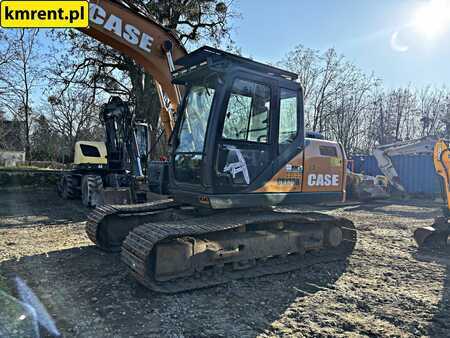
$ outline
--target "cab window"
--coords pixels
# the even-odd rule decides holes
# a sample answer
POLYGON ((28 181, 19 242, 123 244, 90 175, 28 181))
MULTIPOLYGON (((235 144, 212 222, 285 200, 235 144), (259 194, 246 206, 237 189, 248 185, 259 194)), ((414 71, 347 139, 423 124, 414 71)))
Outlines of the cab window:
POLYGON ((288 144, 292 143, 295 139, 297 135, 298 131, 297 110, 297 92, 289 89, 281 88, 280 95, 280 107, 279 130, 279 144, 288 144))
POLYGON ((268 143, 269 137, 269 117, 271 92, 268 86, 245 80, 240 79, 236 79, 233 84, 227 108, 222 135, 223 139, 262 143, 268 143))
POLYGON ((90 145, 82 144, 80 146, 83 156, 90 157, 101 157, 99 150, 95 147, 90 145))

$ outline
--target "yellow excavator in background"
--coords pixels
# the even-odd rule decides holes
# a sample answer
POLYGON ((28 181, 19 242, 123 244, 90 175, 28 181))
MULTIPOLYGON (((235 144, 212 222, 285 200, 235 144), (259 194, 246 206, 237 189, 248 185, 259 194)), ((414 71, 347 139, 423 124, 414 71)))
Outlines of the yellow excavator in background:
POLYGON ((157 291, 171 293, 220 284, 234 279, 286 272, 311 264, 343 260, 352 250, 356 241, 356 232, 353 223, 348 219, 312 212, 286 211, 275 207, 283 205, 297 205, 342 201, 345 197, 347 159, 343 147, 338 143, 306 135, 304 123, 303 94, 296 74, 206 46, 188 54, 174 34, 140 12, 130 1, 97 0, 90 3, 90 26, 85 33, 131 57, 154 77, 161 102, 161 122, 171 143, 169 161, 149 165, 148 175, 159 178, 159 192, 171 197, 149 203, 117 206, 99 205, 88 217, 86 229, 89 238, 101 249, 111 252, 121 251, 123 260, 132 275, 143 285, 157 291))
POLYGON ((72 165, 72 170, 63 172, 57 187, 58 193, 62 198, 69 199, 81 198, 83 204, 88 207, 93 207, 103 204, 116 204, 143 203, 147 201, 148 185, 145 176, 146 161, 149 148, 148 124, 135 121, 134 115, 129 108, 127 103, 123 102, 119 97, 111 97, 108 103, 102 106, 99 116, 105 128, 105 142, 95 142, 79 141, 75 144, 74 161, 72 165))
POLYGON ((420 248, 441 248, 448 245, 448 238, 450 234, 450 226, 449 222, 450 214, 450 153, 449 142, 441 139, 435 143, 433 157, 435 167, 437 174, 441 177, 442 187, 442 196, 445 204, 443 208, 443 216, 437 218, 432 226, 419 228, 414 232, 414 238, 420 248))

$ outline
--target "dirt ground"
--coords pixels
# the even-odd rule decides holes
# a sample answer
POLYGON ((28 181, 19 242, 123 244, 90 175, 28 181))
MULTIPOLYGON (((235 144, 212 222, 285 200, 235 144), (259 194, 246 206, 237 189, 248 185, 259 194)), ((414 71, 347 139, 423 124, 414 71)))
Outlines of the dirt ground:
POLYGON ((118 255, 104 254, 91 244, 84 232, 85 209, 77 202, 62 201, 51 191, 20 190, 12 192, 0 192, 0 287, 14 293, 13 280, 16 275, 22 277, 34 291, 53 317, 59 330, 67 337, 195 337, 346 336, 450 336, 449 271, 450 256, 443 256, 436 253, 418 253, 411 234, 417 227, 431 224, 433 217, 439 214, 439 204, 429 200, 415 201, 393 201, 342 209, 333 209, 331 213, 347 217, 354 221, 358 232, 358 240, 355 250, 346 262, 325 264, 286 274, 238 281, 218 287, 173 295, 162 295, 144 289, 128 276, 118 255))

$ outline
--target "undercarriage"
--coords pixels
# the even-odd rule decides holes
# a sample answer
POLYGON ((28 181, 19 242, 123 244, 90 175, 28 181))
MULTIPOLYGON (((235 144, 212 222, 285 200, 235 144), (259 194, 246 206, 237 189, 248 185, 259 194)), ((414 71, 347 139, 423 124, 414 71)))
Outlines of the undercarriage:
POLYGON ((88 236, 103 250, 114 252, 121 251, 122 259, 133 276, 143 285, 158 292, 173 293, 217 285, 236 279, 254 277, 296 270, 308 265, 345 259, 352 250, 356 241, 356 231, 351 221, 318 213, 287 212, 278 210, 231 210, 214 212, 205 215, 196 208, 180 205, 172 200, 163 200, 139 206, 105 206, 97 208, 89 218, 87 226, 88 236))

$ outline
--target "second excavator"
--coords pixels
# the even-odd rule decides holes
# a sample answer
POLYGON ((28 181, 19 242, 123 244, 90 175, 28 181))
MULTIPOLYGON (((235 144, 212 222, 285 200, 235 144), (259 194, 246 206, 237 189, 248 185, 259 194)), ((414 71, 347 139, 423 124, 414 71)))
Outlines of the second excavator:
POLYGON ((442 138, 435 143, 433 157, 435 168, 438 175, 440 176, 442 189, 442 196, 444 203, 443 212, 443 216, 437 218, 432 226, 424 227, 420 228, 415 231, 414 236, 416 242, 420 248, 441 249, 448 246, 448 239, 450 235, 450 226, 449 222, 450 216, 450 150, 449 143, 442 138))
POLYGON ((170 293, 220 284, 235 279, 290 271, 311 264, 345 259, 352 250, 356 240, 356 232, 351 220, 319 213, 294 211, 304 205, 345 199, 346 155, 340 143, 305 136, 302 88, 296 74, 209 47, 203 47, 189 54, 185 53, 174 35, 118 1, 98 1, 90 5, 91 26, 87 33, 131 56, 154 76, 160 94, 162 123, 171 140, 170 160, 158 164, 159 191, 171 196, 154 202, 138 205, 112 206, 108 205, 98 206, 90 215, 87 224, 87 235, 101 249, 112 252, 121 250, 122 258, 132 274, 140 283, 153 290, 170 293), (286 205, 296 205, 294 209, 280 209, 286 205), (138 34, 145 43, 138 43, 138 34))

